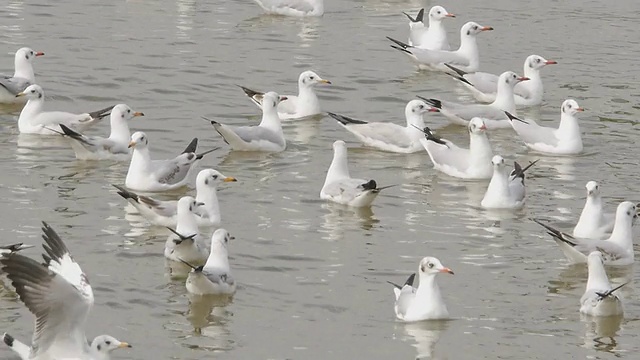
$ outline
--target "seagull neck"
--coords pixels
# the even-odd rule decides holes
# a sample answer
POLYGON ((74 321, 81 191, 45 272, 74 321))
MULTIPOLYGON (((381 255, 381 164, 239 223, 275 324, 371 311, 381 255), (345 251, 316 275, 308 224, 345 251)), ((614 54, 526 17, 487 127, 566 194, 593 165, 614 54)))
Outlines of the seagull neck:
POLYGON ((21 57, 16 57, 14 64, 15 69, 14 76, 15 77, 23 78, 28 80, 32 83, 35 83, 35 77, 33 68, 31 63, 21 57))
POLYGON ((416 292, 416 296, 415 300, 419 303, 427 304, 438 303, 442 302, 442 299, 439 287, 436 281, 436 274, 427 274, 421 273, 419 280, 419 285, 416 292))
POLYGON ((633 224, 630 218, 625 214, 621 216, 616 214, 615 224, 611 235, 607 241, 613 242, 622 248, 626 251, 629 250, 633 256, 633 224))
POLYGON ((517 117, 514 98, 513 87, 509 84, 503 81, 498 81, 497 93, 495 101, 491 105, 497 108, 510 113, 517 117))
POLYGON ((610 290, 611 288, 605 269, 600 259, 601 258, 588 258, 588 278, 586 288, 587 290, 604 291, 610 290))
POLYGON ((226 249, 222 244, 216 243, 217 244, 212 244, 210 253, 204 266, 205 269, 209 269, 216 268, 224 270, 228 270, 230 267, 228 259, 228 253, 226 249))
POLYGON ((492 194, 489 196, 496 196, 506 198, 510 196, 508 178, 508 174, 501 168, 495 168, 487 190, 487 194, 492 194))
MULTIPOLYGON (((299 85, 299 92, 297 102, 301 105, 300 108, 304 108, 310 109, 309 111, 313 113, 319 113, 320 111, 319 99, 318 98, 313 87, 309 86, 299 85)), ((297 105, 296 108, 299 108, 297 105)))
POLYGON ((424 137, 422 130, 425 126, 424 120, 422 115, 416 114, 408 110, 405 115, 406 119, 406 127, 411 137, 418 140, 424 137))
POLYGON ((577 118, 575 116, 562 112, 561 115, 560 124, 557 133, 561 136, 569 138, 578 137, 580 136, 580 130, 577 118))
POLYGON ((181 209, 179 206, 177 213, 177 222, 176 231, 183 236, 189 236, 198 233, 198 228, 196 219, 194 214, 188 209, 181 209))
POLYGON ((134 147, 130 164, 130 168, 139 168, 141 172, 146 172, 150 166, 151 162, 151 158, 149 153, 149 149, 146 147, 140 148, 134 147))
POLYGON ((441 19, 437 19, 429 17, 429 25, 428 30, 430 34, 436 35, 436 37, 440 37, 444 35, 446 35, 446 31, 444 27, 441 19))
POLYGON ((470 156, 471 160, 470 163, 475 164, 479 164, 490 163, 493 156, 493 152, 488 138, 485 132, 480 133, 470 133, 470 140, 469 144, 470 156))
POLYGON ((602 201, 600 196, 590 196, 588 195, 585 202, 585 205, 582 211, 579 219, 578 224, 585 222, 591 224, 599 224, 600 220, 602 205, 602 201))
POLYGON ((30 121, 32 119, 42 112, 44 102, 43 98, 37 98, 35 99, 29 99, 19 115, 18 124, 19 128, 21 132, 27 132, 31 129, 38 126, 30 121))
POLYGON ((348 167, 347 152, 346 148, 339 148, 334 150, 334 154, 332 162, 327 172, 324 186, 328 185, 327 184, 340 179, 349 178, 350 176, 348 167))
POLYGON ((262 119, 259 126, 278 132, 282 132, 281 122, 276 107, 270 107, 263 110, 263 114, 262 119))
POLYGON ((118 119, 118 115, 112 113, 110 119, 111 132, 110 133, 109 139, 117 143, 122 144, 127 144, 131 136, 129 127, 126 120, 119 118, 118 119))
POLYGON ((479 68, 479 52, 476 37, 462 33, 461 38, 460 46, 456 52, 461 55, 469 59, 469 68, 479 68))
POLYGON ((196 201, 204 203, 203 206, 207 213, 208 218, 215 224, 219 224, 221 220, 221 216, 219 206, 216 189, 203 185, 201 186, 196 188, 196 201))

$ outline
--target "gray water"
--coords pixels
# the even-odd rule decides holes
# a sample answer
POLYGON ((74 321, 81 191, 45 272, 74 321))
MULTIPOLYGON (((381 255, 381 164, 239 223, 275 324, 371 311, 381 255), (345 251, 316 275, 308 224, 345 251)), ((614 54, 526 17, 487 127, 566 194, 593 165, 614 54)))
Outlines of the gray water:
MULTIPOLYGON (((442 5, 459 16, 446 24, 452 44, 458 44, 458 28, 471 19, 496 30, 479 35, 482 70, 498 73, 508 69, 521 72, 524 58, 534 53, 560 62, 543 70, 546 104, 521 114, 557 124, 561 102, 571 96, 588 110, 580 116, 586 152, 579 157, 543 157, 529 174, 527 207, 517 212, 488 212, 478 208, 487 183, 459 181, 434 172, 426 153, 407 155, 385 153, 362 147, 330 117, 286 123, 287 151, 274 155, 232 153, 201 115, 229 124, 256 124, 260 113, 234 84, 287 93, 295 91, 298 73, 311 68, 334 83, 319 90, 324 109, 358 118, 403 123, 404 105, 417 94, 455 100, 472 99, 446 75, 416 71, 406 58, 388 46, 385 36, 406 39, 408 25, 402 13, 437 4, 405 0, 325 0, 327 13, 320 19, 298 19, 264 16, 251 0, 6 1, 0 7, 0 70, 12 72, 13 52, 23 45, 47 53, 35 62, 37 81, 47 92, 47 109, 85 112, 122 102, 147 115, 132 121, 132 129, 148 132, 154 158, 177 155, 192 137, 199 137, 201 149, 222 146, 200 164, 239 179, 219 190, 224 225, 236 238, 230 247, 232 269, 240 285, 232 304, 191 303, 182 281, 168 278, 162 253, 168 231, 150 226, 129 211, 110 183, 123 184, 128 163, 77 161, 65 140, 18 135, 16 120, 20 109, 7 109, 0 117, 0 186, 2 243, 23 242, 39 245, 24 254, 39 258, 41 219, 58 230, 89 277, 97 299, 87 325, 88 337, 108 333, 135 346, 113 354, 115 359, 414 359, 496 359, 637 358, 640 308, 634 282, 621 289, 627 301, 625 320, 595 323, 581 318, 577 310, 586 280, 585 266, 569 266, 554 242, 528 217, 542 217, 569 231, 582 208, 586 181, 599 180, 610 211, 623 199, 638 201, 636 118, 639 112, 637 16, 640 6, 637 1, 583 1, 580 5, 554 1, 448 1, 442 5), (392 288, 385 281, 403 282, 426 255, 436 256, 457 275, 438 277, 453 320, 405 325, 394 320, 392 288), (331 143, 339 138, 348 142, 352 174, 385 184, 401 184, 381 195, 370 210, 352 211, 317 200, 332 154, 331 143)), ((0 292, 0 329, 28 342, 32 333, 32 316, 9 289, 0 292)), ((509 129, 489 134, 497 152, 523 164, 535 159, 509 129)), ((468 136, 464 127, 448 126, 442 115, 430 114, 426 122, 454 142, 466 143, 468 136)), ((636 279, 639 274, 634 268, 609 271, 615 283, 636 279)), ((0 345, 0 358, 16 358, 6 347, 0 345)), ((103 135, 109 130, 106 122, 90 132, 103 135)))

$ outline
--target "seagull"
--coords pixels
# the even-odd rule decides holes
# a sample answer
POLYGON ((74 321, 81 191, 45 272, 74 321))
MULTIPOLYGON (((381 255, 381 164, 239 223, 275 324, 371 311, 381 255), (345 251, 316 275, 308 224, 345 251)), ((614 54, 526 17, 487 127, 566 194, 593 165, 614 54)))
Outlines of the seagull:
POLYGON ((200 160, 207 154, 217 149, 213 149, 199 154, 195 153, 197 146, 198 139, 194 138, 192 141, 182 153, 173 159, 167 160, 152 160, 149 152, 147 135, 143 132, 136 132, 131 137, 131 141, 128 146, 133 149, 133 153, 127 175, 125 181, 125 186, 134 191, 144 191, 151 192, 166 191, 176 189, 186 185, 188 181, 188 175, 196 161, 200 160))
POLYGON ((440 171, 450 176, 466 179, 488 179, 492 177, 493 171, 491 164, 491 160, 493 157, 493 151, 486 134, 486 125, 482 119, 476 117, 471 119, 468 126, 469 130, 469 149, 459 147, 450 141, 436 136, 432 132, 427 126, 423 131, 425 135, 420 140, 423 147, 427 151, 435 169, 440 171))
MULTIPOLYGON (((300 74, 298 81, 298 95, 284 95, 286 99, 280 102, 277 108, 280 119, 296 119, 316 115, 321 113, 319 100, 315 92, 315 86, 319 84, 332 84, 329 80, 322 79, 319 75, 312 71, 305 71, 300 74)), ((241 86, 240 87, 254 104, 261 108, 264 93, 241 86)))
POLYGON ((571 263, 587 263, 587 255, 593 251, 601 251, 605 264, 610 265, 623 266, 633 264, 634 260, 633 239, 633 225, 638 216, 638 211, 636 205, 628 201, 624 201, 619 204, 617 208, 614 228, 610 237, 605 240, 581 239, 562 232, 544 223, 537 219, 532 220, 544 227, 560 247, 564 254, 571 263))
POLYGON ((25 97, 29 100, 20 113, 18 121, 19 133, 24 134, 55 135, 62 132, 59 125, 63 124, 72 129, 80 132, 84 131, 108 115, 113 106, 89 113, 76 114, 58 111, 43 111, 44 101, 44 91, 39 85, 34 84, 27 87, 24 91, 17 94, 16 97, 25 97))
POLYGON ((520 77, 514 72, 508 71, 501 74, 499 78, 496 100, 490 104, 463 104, 431 98, 429 99, 418 96, 430 105, 436 108, 454 124, 462 125, 466 126, 471 118, 476 117, 483 118, 488 129, 503 128, 507 128, 512 126, 509 121, 509 117, 505 114, 505 110, 513 114, 516 112, 513 93, 513 87, 520 82, 529 80, 525 77, 520 77))
POLYGON ((8 245, 4 245, 0 246, 0 257, 5 256, 9 256, 14 254, 22 250, 34 247, 33 245, 28 245, 21 243, 16 243, 14 244, 8 245))
POLYGON ((442 6, 435 6, 430 9, 428 16, 429 27, 425 27, 423 21, 424 9, 421 9, 415 19, 408 14, 404 13, 409 19, 410 33, 408 44, 418 48, 433 50, 443 50, 450 51, 450 46, 447 37, 446 30, 442 24, 442 20, 448 18, 455 18, 455 15, 450 13, 442 6))
POLYGON ((253 0, 268 14, 299 17, 314 16, 322 16, 324 13, 324 7, 323 0, 253 0))
POLYGON ((488 187, 481 204, 482 207, 488 209, 513 209, 520 208, 524 205, 525 199, 525 172, 539 160, 534 161, 524 168, 514 161, 514 169, 509 175, 506 171, 504 158, 498 154, 492 158, 491 162, 493 166, 493 173, 488 187))
POLYGON ((535 151, 542 153, 560 155, 572 155, 581 153, 583 149, 582 138, 576 114, 584 111, 574 99, 567 99, 562 103, 560 123, 558 128, 547 127, 538 125, 535 121, 529 119, 525 120, 520 119, 509 110, 505 110, 506 114, 510 121, 512 127, 524 142, 526 146, 535 151))
POLYGON ((344 141, 338 140, 333 143, 334 156, 331 164, 327 172, 326 178, 320 194, 321 200, 329 200, 333 202, 354 207, 366 207, 371 205, 381 190, 393 186, 377 187, 376 180, 367 180, 351 178, 349 173, 347 157, 347 148, 344 141))
POLYGON ((258 126, 244 126, 240 127, 221 124, 215 121, 205 118, 223 138, 225 142, 231 146, 232 150, 241 151, 249 151, 280 152, 285 150, 286 146, 286 142, 277 109, 279 103, 287 98, 274 92, 269 92, 263 95, 262 107, 263 111, 262 120, 258 126))
POLYGON ((602 199, 600 195, 599 184, 595 181, 590 181, 586 184, 587 194, 586 202, 582 211, 578 222, 573 230, 573 237, 589 239, 606 239, 613 229, 615 222, 615 214, 604 213, 602 203, 602 199))
POLYGON ((229 241, 235 239, 226 230, 221 228, 216 230, 213 234, 211 240, 211 250, 208 258, 203 266, 194 266, 185 261, 182 262, 192 268, 186 281, 186 287, 188 292, 196 295, 233 295, 236 291, 236 284, 234 279, 231 274, 228 256, 228 248, 229 241))
MULTIPOLYGON (((557 64, 557 61, 549 60, 537 55, 531 55, 525 59, 524 66, 524 77, 528 77, 529 81, 519 83, 514 86, 514 99, 516 105, 525 106, 537 106, 542 104, 543 95, 544 91, 540 71, 547 65, 557 64)), ((490 73, 480 72, 466 72, 452 65, 444 64, 456 73, 455 74, 447 73, 469 89, 476 100, 487 103, 495 101, 497 93, 497 85, 499 76, 490 73)))
POLYGON ((588 269, 588 279, 585 292, 581 298, 580 303, 581 303, 580 312, 586 315, 593 316, 618 316, 623 314, 623 305, 620 297, 614 292, 627 284, 624 283, 614 288, 612 288, 606 273, 604 266, 603 254, 599 251, 594 251, 589 254, 587 259, 588 269))
POLYGON ((436 275, 440 273, 448 273, 453 275, 455 273, 451 269, 444 267, 438 259, 433 257, 424 257, 421 261, 419 267, 419 284, 417 288, 413 287, 414 273, 409 277, 403 286, 401 286, 391 283, 394 287, 394 291, 396 299, 394 310, 398 319, 407 322, 413 322, 427 320, 432 320, 449 319, 449 314, 446 305, 441 296, 439 287, 436 281, 436 275))
POLYGON ((26 99, 22 97, 16 97, 16 95, 23 91, 29 86, 35 83, 35 77, 32 62, 36 57, 43 56, 45 52, 35 51, 26 47, 22 47, 15 53, 14 64, 14 76, 0 75, 0 103, 17 103, 26 99))
MULTIPOLYGON (((195 209, 198 226, 208 226, 219 227, 221 222, 221 215, 217 195, 217 186, 224 182, 233 182, 238 181, 232 177, 228 177, 213 169, 205 169, 200 171, 196 179, 196 201, 204 204, 195 209)), ((137 209, 141 216, 142 216, 153 224, 166 227, 177 227, 177 207, 178 201, 164 201, 155 199, 151 197, 137 194, 117 185, 111 184, 118 189, 117 193, 124 198, 137 209)))
POLYGON ((425 126, 423 118, 424 114, 428 112, 437 112, 438 110, 429 106, 421 100, 412 100, 406 105, 405 110, 406 126, 402 126, 391 122, 368 122, 352 119, 345 116, 328 112, 328 115, 338 121, 344 128, 350 132, 360 141, 365 145, 371 147, 384 151, 399 153, 413 153, 424 150, 419 140, 424 137, 421 131, 425 126))
POLYGON ((184 196, 178 200, 177 207, 177 225, 175 230, 169 227, 167 228, 176 236, 169 236, 165 244, 164 254, 167 259, 178 262, 186 262, 198 266, 204 264, 207 258, 209 251, 208 247, 198 229, 196 209, 204 204, 197 202, 192 196, 184 196))
POLYGON ((128 158, 130 154, 130 149, 128 146, 130 138, 130 130, 127 122, 135 117, 144 116, 143 112, 134 112, 130 107, 125 104, 118 104, 111 109, 110 120, 111 132, 108 138, 88 136, 84 135, 73 130, 63 124, 59 124, 64 135, 68 137, 77 159, 84 160, 119 159, 128 158))
POLYGON ((21 360, 38 359, 109 359, 110 352, 119 348, 130 348, 130 345, 107 335, 98 336, 89 345, 83 329, 88 314, 94 303, 94 295, 88 279, 60 237, 47 223, 43 222, 44 258, 45 263, 41 264, 27 257, 17 254, 0 258, 3 270, 11 281, 21 300, 36 318, 34 333, 31 346, 26 345, 6 333, 2 336, 4 343, 20 356, 21 360))
POLYGON ((493 30, 493 27, 482 26, 474 22, 469 22, 462 26, 460 33, 461 40, 459 49, 453 51, 437 50, 432 50, 424 49, 409 45, 389 37, 386 37, 397 45, 391 45, 391 47, 402 52, 410 58, 421 69, 445 71, 449 71, 448 67, 444 65, 446 63, 458 67, 464 71, 471 72, 479 71, 479 59, 478 46, 476 40, 476 36, 480 33, 486 31, 493 30))

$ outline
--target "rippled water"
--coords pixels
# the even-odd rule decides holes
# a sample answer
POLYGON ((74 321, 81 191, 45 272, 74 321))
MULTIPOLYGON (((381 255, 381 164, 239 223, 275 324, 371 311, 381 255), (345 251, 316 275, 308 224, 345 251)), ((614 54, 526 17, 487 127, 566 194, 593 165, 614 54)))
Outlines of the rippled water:
MULTIPOLYGON (((535 53, 560 63, 545 69, 546 102, 540 109, 526 110, 525 115, 557 121, 561 102, 571 96, 588 110, 581 117, 586 153, 572 158, 543 157, 530 173, 528 206, 516 213, 488 212, 478 209, 486 184, 458 181, 434 172, 425 153, 409 155, 389 154, 363 148, 327 116, 285 125, 289 148, 279 155, 233 154, 208 124, 199 119, 203 115, 234 124, 256 124, 260 113, 234 84, 287 93, 294 90, 298 73, 311 67, 334 84, 319 90, 324 109, 364 119, 402 122, 404 105, 417 94, 452 99, 471 99, 445 75, 416 71, 403 56, 389 47, 385 35, 406 39, 407 25, 402 12, 436 4, 417 1, 326 0, 327 13, 320 19, 293 19, 264 16, 250 0, 174 1, 6 1, 0 8, 0 70, 11 72, 14 50, 25 45, 47 53, 35 63, 37 80, 46 91, 48 109, 95 110, 120 101, 147 115, 132 122, 133 129, 148 132, 155 158, 177 154, 193 136, 200 137, 201 148, 223 147, 202 162, 240 180, 219 190, 224 226, 237 238, 231 245, 231 264, 241 287, 230 305, 189 301, 183 282, 167 278, 162 251, 167 232, 147 225, 130 212, 109 183, 123 183, 128 164, 109 162, 79 162, 63 139, 45 139, 17 135, 17 110, 8 109, 0 118, 0 195, 4 200, 0 220, 3 242, 40 243, 39 220, 48 220, 63 236, 92 282, 97 300, 87 327, 89 337, 106 332, 133 344, 135 348, 113 354, 117 359, 368 359, 415 358, 462 359, 637 358, 639 334, 637 292, 633 282, 621 290, 627 299, 625 321, 594 323, 579 318, 578 304, 586 279, 586 268, 568 266, 555 244, 528 217, 547 217, 566 230, 578 219, 587 180, 600 180, 611 210, 622 199, 637 200, 638 131, 635 125, 639 110, 637 16, 640 3, 633 1, 583 1, 579 6, 568 2, 450 1, 443 5, 459 17, 447 23, 452 44, 458 44, 458 28, 469 19, 496 29, 479 37, 483 69, 498 73, 510 68, 520 73, 525 56, 535 53), (386 281, 402 282, 425 254, 437 256, 457 274, 439 278, 453 321, 404 325, 393 320, 393 293, 386 281), (353 212, 317 200, 335 139, 348 141, 352 173, 398 186, 381 195, 370 210, 353 212)), ((32 317, 10 290, 1 290, 0 328, 27 342, 32 333, 32 317)), ((529 153, 511 131, 500 130, 490 134, 497 152, 524 163, 539 157, 529 153)), ((467 142, 467 130, 447 125, 443 117, 431 115, 427 122, 455 142, 467 142)), ((636 278, 634 268, 610 271, 616 283, 636 278)), ((0 347, 0 358, 15 358, 6 347, 0 347)), ((93 131, 105 134, 106 124, 93 131)), ((40 249, 25 252, 36 257, 40 249)))

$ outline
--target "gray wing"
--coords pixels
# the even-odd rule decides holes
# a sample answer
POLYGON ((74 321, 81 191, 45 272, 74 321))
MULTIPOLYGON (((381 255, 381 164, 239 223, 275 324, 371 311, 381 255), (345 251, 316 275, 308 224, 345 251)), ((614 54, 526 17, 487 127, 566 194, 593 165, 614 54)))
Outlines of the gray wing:
POLYGON ((231 127, 233 131, 240 138, 244 141, 248 143, 259 141, 266 141, 280 145, 284 145, 283 140, 279 135, 272 131, 263 127, 257 126, 243 126, 241 127, 231 127))
POLYGON ((225 272, 212 270, 203 270, 202 272, 208 280, 215 284, 222 285, 226 284, 230 286, 235 284, 235 280, 230 273, 225 272))
POLYGON ((400 295, 397 300, 395 305, 397 313, 404 316, 409 308, 415 300, 415 295, 416 289, 410 286, 403 286, 400 295))
POLYGON ((405 128, 399 125, 392 123, 372 122, 365 124, 348 124, 343 126, 353 133, 360 136, 365 139, 371 141, 378 141, 385 144, 387 143, 401 147, 407 147, 411 146, 411 139, 407 137, 404 131, 405 128))
POLYGON ((532 98, 532 94, 529 88, 522 82, 519 83, 514 86, 514 94, 518 95, 524 99, 528 99, 532 98))
POLYGON ((441 166, 448 166, 462 172, 466 171, 469 167, 470 152, 469 149, 462 148, 445 139, 440 139, 448 144, 446 145, 441 144, 425 139, 421 139, 420 141, 428 152, 433 162, 441 166))
POLYGON ((416 56, 417 60, 423 63, 436 64, 447 63, 456 66, 469 66, 469 59, 454 52, 423 49, 417 48, 410 48, 406 49, 416 56))
POLYGON ((192 164, 196 161, 196 155, 193 153, 184 153, 171 160, 156 160, 151 163, 155 168, 154 172, 157 177, 159 182, 163 184, 167 184, 171 185, 179 183, 186 177, 192 164))
POLYGON ((480 104, 462 104, 446 101, 442 101, 442 106, 444 110, 452 113, 464 119, 470 119, 474 117, 480 117, 486 119, 498 120, 499 119, 508 119, 503 111, 490 105, 480 104))
POLYGON ((8 91, 13 94, 16 95, 21 92, 25 90, 31 83, 27 79, 16 77, 8 76, 4 76, 0 75, 0 86, 4 87, 8 91))
POLYGON ((515 120, 511 120, 511 125, 523 141, 527 144, 534 144, 541 143, 556 146, 558 141, 555 135, 555 129, 548 127, 544 127, 539 125, 534 121, 528 118, 525 123, 515 120))
POLYGON ((324 193, 334 198, 354 199, 356 197, 361 193, 365 191, 362 187, 363 184, 367 183, 368 180, 347 178, 348 179, 341 179, 333 182, 329 184, 323 189, 324 193))
POLYGON ((477 72, 473 73, 469 73, 463 76, 463 78, 471 83, 478 90, 486 94, 497 93, 497 88, 498 76, 489 73, 483 72, 477 72))
POLYGON ((146 196, 142 195, 138 195, 139 202, 145 205, 152 211, 156 214, 160 216, 167 217, 171 217, 177 214, 177 201, 173 200, 167 201, 163 201, 159 200, 146 196))

